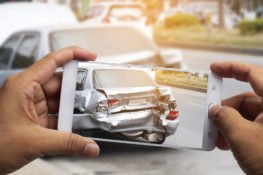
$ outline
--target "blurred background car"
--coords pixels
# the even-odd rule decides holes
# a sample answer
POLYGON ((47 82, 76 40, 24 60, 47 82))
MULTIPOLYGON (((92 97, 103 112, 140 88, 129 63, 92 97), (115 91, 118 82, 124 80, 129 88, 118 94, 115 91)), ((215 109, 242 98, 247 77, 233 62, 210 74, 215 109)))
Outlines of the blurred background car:
POLYGON ((51 26, 25 30, 12 34, 0 48, 0 69, 4 71, 0 71, 0 86, 6 77, 16 70, 20 70, 28 67, 34 63, 37 60, 49 53, 72 45, 76 45, 99 54, 97 61, 112 63, 117 63, 153 66, 173 67, 180 69, 187 67, 184 65, 181 51, 176 49, 159 49, 152 40, 151 40, 142 32, 137 28, 125 25, 94 25, 89 27, 81 25, 75 26, 51 26))
POLYGON ((2 44, 7 37, 11 34, 19 30, 26 29, 24 28, 43 26, 47 25, 70 24, 77 24, 78 21, 74 14, 68 6, 52 4, 36 3, 22 2, 17 3, 4 3, 0 5, 0 19, 1 27, 0 44, 2 44), (8 20, 6 19, 8 15, 8 20))
POLYGON ((143 25, 148 25, 149 23, 145 9, 144 5, 140 3, 134 2, 100 2, 90 6, 87 11, 82 22, 87 24, 102 23, 110 23, 114 24, 119 23, 126 23, 140 25, 145 26, 143 25))

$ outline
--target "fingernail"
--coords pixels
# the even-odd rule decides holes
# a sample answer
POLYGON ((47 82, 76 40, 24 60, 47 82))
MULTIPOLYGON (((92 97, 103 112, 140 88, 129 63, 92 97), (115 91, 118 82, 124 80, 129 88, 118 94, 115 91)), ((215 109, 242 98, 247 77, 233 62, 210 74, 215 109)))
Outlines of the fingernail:
POLYGON ((100 150, 97 144, 95 143, 88 143, 84 148, 83 152, 82 150, 82 155, 88 157, 95 157, 99 155, 100 150))

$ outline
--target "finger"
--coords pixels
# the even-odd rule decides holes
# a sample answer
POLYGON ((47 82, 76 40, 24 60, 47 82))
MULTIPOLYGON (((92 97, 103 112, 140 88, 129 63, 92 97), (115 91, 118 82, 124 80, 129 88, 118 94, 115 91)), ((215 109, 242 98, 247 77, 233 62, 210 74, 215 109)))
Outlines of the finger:
POLYGON ((225 78, 234 78, 241 81, 249 82, 253 88, 257 95, 258 95, 261 97, 263 97, 263 76, 259 76, 262 75, 263 75, 263 69, 260 67, 255 65, 242 63, 234 62, 224 62, 222 63, 215 63, 210 66, 212 71, 218 75, 225 78))
POLYGON ((43 131, 41 132, 42 136, 42 138, 40 141, 39 145, 38 145, 41 151, 44 155, 59 155, 63 154, 80 155, 88 157, 93 157, 98 156, 99 152, 99 148, 98 146, 93 140, 71 133, 62 132, 54 130, 46 129, 43 128, 43 131))
POLYGON ((57 128, 58 116, 53 114, 54 115, 49 115, 48 118, 48 127, 46 128, 53 129, 57 130, 57 128))
POLYGON ((47 113, 48 115, 48 110, 47 105, 45 100, 41 101, 35 104, 36 114, 37 112, 38 118, 38 124, 44 127, 47 127, 48 123, 48 118, 47 113))
POLYGON ((56 73, 49 81, 42 86, 43 89, 47 98, 52 97, 58 96, 59 93, 61 89, 62 73, 56 73))
POLYGON ((48 113, 50 114, 54 114, 58 113, 59 109, 59 97, 55 97, 47 99, 48 113))
POLYGON ((224 106, 228 106, 233 108, 240 112, 240 113, 248 119, 252 121, 254 120, 259 113, 261 113, 262 109, 262 98, 253 93, 244 93, 239 95, 231 97, 222 101, 222 105, 224 106))
POLYGON ((43 113, 47 113, 48 108, 47 105, 46 101, 45 100, 41 100, 43 101, 40 101, 36 103, 35 104, 35 108, 38 115, 41 115, 43 113))
POLYGON ((227 142, 221 132, 219 132, 218 135, 218 137, 216 141, 216 145, 219 149, 224 150, 229 150, 230 148, 229 144, 227 142))
POLYGON ((38 121, 40 126, 44 127, 45 128, 49 127, 48 126, 48 122, 49 124, 48 119, 48 114, 47 113, 43 113, 38 116, 39 120, 38 121))
POLYGON ((209 112, 209 118, 211 118, 220 131, 229 143, 234 142, 234 140, 238 138, 241 130, 246 126, 248 121, 241 116, 236 110, 230 107, 222 107, 218 105, 216 105, 212 107, 209 112))
POLYGON ((96 54, 89 52, 84 49, 78 47, 72 46, 73 47, 68 47, 56 52, 50 54, 36 63, 24 72, 25 76, 25 77, 29 77, 34 81, 38 82, 40 84, 45 84, 53 75, 57 68, 62 66, 74 59, 75 60, 81 60, 86 61, 91 60, 91 61, 96 59, 96 54))

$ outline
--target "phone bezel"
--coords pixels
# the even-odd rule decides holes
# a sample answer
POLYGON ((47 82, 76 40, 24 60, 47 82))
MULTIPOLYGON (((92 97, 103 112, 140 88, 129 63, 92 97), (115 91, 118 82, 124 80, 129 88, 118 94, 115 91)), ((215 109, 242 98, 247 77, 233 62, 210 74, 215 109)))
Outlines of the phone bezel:
MULTIPOLYGON (((62 82, 61 91, 58 122, 58 130, 68 132, 72 132, 73 112, 74 105, 75 87, 77 77, 78 61, 72 61, 64 66, 62 82)), ((222 84, 222 78, 221 78, 213 73, 208 72, 208 77, 207 100, 207 107, 206 114, 208 117, 208 112, 210 107, 216 104, 221 104, 222 84)), ((175 146, 171 148, 182 148, 202 150, 209 151, 215 149, 215 141, 217 137, 217 130, 212 121, 207 117, 206 117, 204 121, 203 136, 203 141, 202 148, 191 148, 175 146)), ((159 145, 147 143, 134 142, 130 141, 124 141, 108 139, 94 138, 92 139, 99 141, 121 143, 137 145, 141 145, 163 147, 172 147, 167 145, 159 145)), ((140 66, 126 65, 105 63, 93 62, 96 64, 102 64, 123 66, 136 67, 141 68, 145 67, 146 68, 150 68, 145 66, 140 66)), ((159 68, 165 70, 176 70, 169 68, 159 68)), ((160 69, 157 67, 154 68, 160 69)))

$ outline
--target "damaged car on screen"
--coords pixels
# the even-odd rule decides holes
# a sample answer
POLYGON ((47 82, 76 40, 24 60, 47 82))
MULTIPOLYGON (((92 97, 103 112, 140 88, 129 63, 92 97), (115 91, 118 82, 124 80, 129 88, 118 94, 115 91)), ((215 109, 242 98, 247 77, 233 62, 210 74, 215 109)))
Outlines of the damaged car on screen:
POLYGON ((167 137, 175 133, 179 123, 179 112, 175 109, 177 108, 176 101, 172 95, 171 89, 166 87, 158 87, 151 76, 143 70, 107 69, 95 68, 91 67, 89 68, 79 68, 78 73, 75 99, 74 112, 73 129, 84 130, 92 132, 92 130, 101 130, 117 136, 125 140, 134 141, 139 141, 151 143, 163 143, 167 137))

